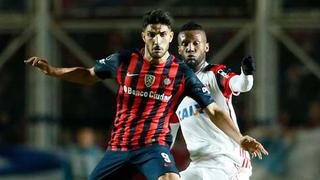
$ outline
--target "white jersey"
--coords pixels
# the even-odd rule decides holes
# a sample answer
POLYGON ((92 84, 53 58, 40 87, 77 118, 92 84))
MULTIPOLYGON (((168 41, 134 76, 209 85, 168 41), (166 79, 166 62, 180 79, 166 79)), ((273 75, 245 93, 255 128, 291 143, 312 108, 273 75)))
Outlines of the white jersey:
MULTIPOLYGON (((218 163, 213 163, 220 159, 229 159, 232 165, 239 169, 241 168, 245 168, 251 173, 250 157, 248 153, 240 148, 240 146, 215 125, 211 121, 207 114, 206 114, 194 100, 189 97, 185 97, 180 104, 176 112, 181 128, 193 165, 196 165, 200 167, 217 168, 216 166, 222 166, 218 163)), ((202 71, 196 73, 197 76, 208 89, 218 105, 229 114, 235 125, 238 128, 236 116, 232 104, 232 95, 237 95, 241 92, 234 92, 229 85, 231 78, 240 76, 230 71, 223 65, 212 65, 206 64, 202 71)))

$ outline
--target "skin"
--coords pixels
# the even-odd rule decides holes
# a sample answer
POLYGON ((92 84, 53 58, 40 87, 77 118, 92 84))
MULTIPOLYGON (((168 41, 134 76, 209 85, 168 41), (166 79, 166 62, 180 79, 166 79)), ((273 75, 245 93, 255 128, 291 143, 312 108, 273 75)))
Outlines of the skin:
MULTIPOLYGON (((201 30, 192 30, 188 31, 183 31, 178 34, 178 51, 184 60, 184 62, 195 72, 199 72, 206 60, 206 54, 209 50, 209 43, 207 42, 207 38, 205 32, 201 30)), ((217 125, 221 129, 233 129, 233 131, 223 131, 241 145, 241 147, 251 153, 254 157, 258 156, 261 160, 263 154, 267 155, 268 153, 261 144, 254 139, 249 136, 242 136, 241 134, 234 125, 226 113, 221 110, 215 103, 211 103, 205 110, 215 125, 217 125), (228 121, 220 122, 225 119, 228 119, 228 121)))
POLYGON ((172 31, 167 25, 159 24, 149 24, 144 30, 141 34, 142 38, 145 43, 145 51, 144 58, 153 64, 158 64, 166 61, 170 54, 168 53, 169 45, 173 38, 174 33, 172 31))
MULTIPOLYGON (((141 34, 142 38, 145 43, 145 50, 144 59, 148 61, 152 64, 164 63, 170 55, 168 51, 170 44, 173 38, 173 33, 170 27, 166 25, 162 24, 149 24, 143 31, 141 34)), ((99 79, 95 74, 93 67, 91 68, 76 67, 66 68, 59 68, 51 66, 46 58, 36 57, 32 57, 23 62, 36 68, 45 74, 51 76, 77 83, 86 85, 90 85, 95 83, 99 81, 99 79)), ((206 107, 205 110, 213 122, 229 136, 232 138, 243 147, 243 149, 258 155, 260 158, 262 153, 267 153, 261 144, 251 137, 247 136, 242 136, 240 132, 235 128, 232 122, 227 113, 222 110, 216 103, 212 103, 206 107)), ((174 173, 166 173, 157 179, 159 180, 175 180, 180 179, 178 175, 174 173)))
POLYGON ((178 49, 179 53, 183 58, 185 63, 196 72, 200 70, 201 66, 205 63, 206 59, 206 54, 209 50, 209 43, 207 43, 207 39, 205 34, 203 31, 197 30, 193 30, 191 31, 184 31, 179 33, 178 38, 178 49))

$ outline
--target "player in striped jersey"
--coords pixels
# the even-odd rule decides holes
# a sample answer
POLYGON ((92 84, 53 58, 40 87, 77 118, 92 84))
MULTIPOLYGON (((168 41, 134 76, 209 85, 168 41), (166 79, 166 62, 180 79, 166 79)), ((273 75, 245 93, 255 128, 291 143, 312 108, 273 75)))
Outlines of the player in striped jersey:
MULTIPOLYGON (((244 150, 234 141, 219 129, 218 127, 211 123, 209 116, 201 110, 197 102, 189 97, 185 97, 177 109, 175 118, 171 122, 172 131, 175 138, 180 123, 182 132, 190 155, 191 162, 187 169, 181 172, 182 179, 187 180, 207 180, 211 179, 228 180, 236 179, 243 180, 248 180, 251 175, 252 168, 250 162, 250 156, 248 152, 244 150)), ((211 65, 206 62, 206 54, 209 50, 209 45, 207 42, 206 34, 201 26, 193 22, 189 22, 183 26, 178 36, 179 53, 187 64, 193 69, 197 76, 211 93, 218 105, 227 112, 228 111, 234 125, 238 128, 235 112, 232 105, 232 95, 238 95, 242 92, 247 92, 252 88, 253 82, 253 74, 255 67, 251 57, 244 58, 242 62, 241 71, 240 75, 230 71, 225 65, 219 64, 211 65)))
POLYGON ((169 126, 169 120, 174 113, 178 105, 185 96, 189 96, 196 100, 199 104, 212 118, 217 125, 222 130, 245 148, 260 155, 266 152, 261 144, 249 136, 242 136, 237 129, 233 126, 232 122, 227 113, 217 106, 207 90, 187 65, 173 56, 168 51, 169 45, 173 38, 172 25, 171 17, 165 12, 161 10, 154 10, 145 14, 143 21, 143 25, 142 38, 145 43, 145 47, 141 49, 124 50, 97 61, 94 67, 88 69, 79 67, 69 68, 57 68, 50 66, 45 58, 33 57, 25 62, 40 69, 46 74, 74 82, 84 84, 93 84, 101 79, 110 78, 116 79, 120 86, 118 91, 117 100, 117 111, 108 148, 103 158, 96 167, 89 178, 90 180, 103 179, 119 179, 119 177, 128 173, 123 169, 126 167, 132 167, 141 172, 150 180, 179 179, 179 173, 169 149, 172 139, 169 126))

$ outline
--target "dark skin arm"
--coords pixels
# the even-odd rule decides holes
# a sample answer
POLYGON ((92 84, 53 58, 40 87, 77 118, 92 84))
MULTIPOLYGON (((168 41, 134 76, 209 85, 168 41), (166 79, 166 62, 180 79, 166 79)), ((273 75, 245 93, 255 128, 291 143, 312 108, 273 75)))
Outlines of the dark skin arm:
POLYGON ((99 81, 99 78, 96 76, 93 68, 76 67, 64 68, 59 68, 51 66, 48 62, 46 58, 36 57, 32 57, 28 59, 23 62, 25 63, 35 67, 45 74, 51 76, 59 78, 76 83, 86 85, 91 85, 99 81))
POLYGON ((245 150, 252 154, 253 156, 257 156, 261 159, 263 154, 264 155, 268 155, 268 153, 260 143, 253 138, 249 136, 242 136, 242 135, 239 130, 235 127, 233 122, 227 113, 220 108, 217 104, 213 102, 206 107, 205 110, 208 115, 213 123, 226 134, 230 137, 236 142, 245 150))

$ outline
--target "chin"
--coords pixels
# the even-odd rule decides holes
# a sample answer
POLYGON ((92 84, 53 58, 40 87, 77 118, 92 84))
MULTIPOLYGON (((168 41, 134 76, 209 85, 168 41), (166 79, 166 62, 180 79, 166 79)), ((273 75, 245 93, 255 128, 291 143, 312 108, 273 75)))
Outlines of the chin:
POLYGON ((159 59, 163 57, 165 55, 161 53, 162 54, 157 53, 153 53, 152 56, 154 58, 159 58, 159 59))
POLYGON ((190 65, 194 65, 193 66, 197 64, 196 60, 192 59, 187 59, 186 62, 186 64, 190 65))

